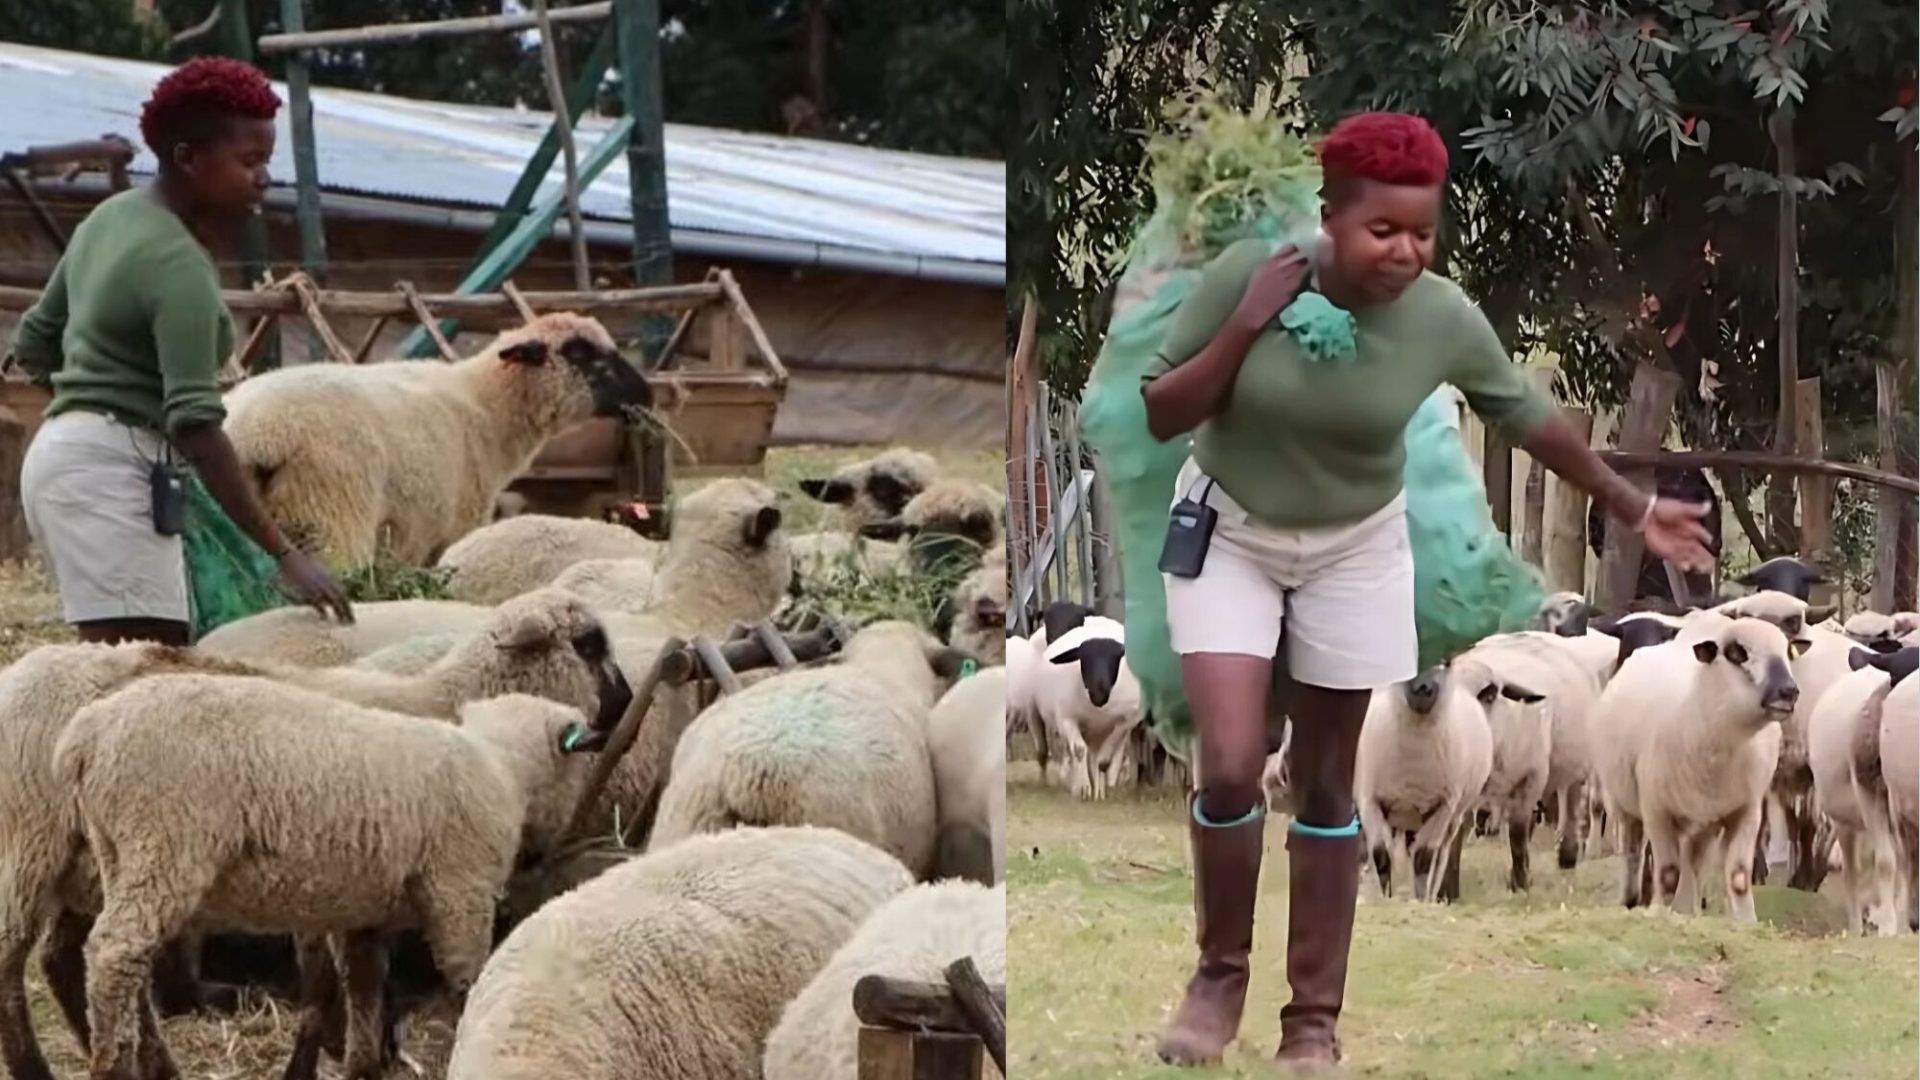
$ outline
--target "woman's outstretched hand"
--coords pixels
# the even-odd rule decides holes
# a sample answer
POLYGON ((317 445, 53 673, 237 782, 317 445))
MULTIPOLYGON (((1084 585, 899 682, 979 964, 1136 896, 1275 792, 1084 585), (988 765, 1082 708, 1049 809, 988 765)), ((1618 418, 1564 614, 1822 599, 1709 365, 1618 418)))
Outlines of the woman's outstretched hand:
POLYGON ((296 548, 290 548, 278 559, 283 586, 295 599, 312 607, 323 615, 330 614, 340 622, 350 624, 354 622, 351 606, 343 591, 330 575, 308 556, 296 548))
POLYGON ((1664 497, 1655 500, 1645 524, 1644 537, 1646 550, 1656 557, 1672 563, 1684 571, 1695 573, 1710 572, 1715 561, 1707 546, 1711 541, 1711 535, 1702 520, 1711 508, 1710 504, 1692 503, 1664 497))

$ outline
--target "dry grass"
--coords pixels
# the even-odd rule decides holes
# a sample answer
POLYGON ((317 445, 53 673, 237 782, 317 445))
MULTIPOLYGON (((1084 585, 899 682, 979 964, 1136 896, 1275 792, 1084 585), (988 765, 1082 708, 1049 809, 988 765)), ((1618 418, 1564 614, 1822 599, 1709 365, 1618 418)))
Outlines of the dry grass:
MULTIPOLYGON (((163 1023, 163 1035, 188 1080, 268 1080, 280 1076, 298 1024, 298 1015, 288 1003, 251 993, 245 1006, 232 1016, 200 1015, 175 1018, 163 1023)), ((0 563, 0 664, 9 663, 39 645, 71 640, 49 579, 34 563, 0 563)), ((873 452, 870 448, 791 448, 769 452, 766 481, 789 495, 783 502, 789 528, 801 531, 833 525, 832 510, 798 493, 798 479, 818 475, 873 452)), ((451 1047, 456 1017, 442 1006, 411 1016, 402 1053, 410 1066, 389 1075, 439 1080, 451 1047)), ((41 982, 36 965, 30 968, 29 992, 39 1038, 58 1077, 85 1076, 86 1064, 41 982)), ((937 454, 948 468, 967 478, 1000 485, 1004 477, 1000 453, 937 454)), ((321 1075, 329 1080, 340 1075, 338 1063, 323 1061, 321 1075)))

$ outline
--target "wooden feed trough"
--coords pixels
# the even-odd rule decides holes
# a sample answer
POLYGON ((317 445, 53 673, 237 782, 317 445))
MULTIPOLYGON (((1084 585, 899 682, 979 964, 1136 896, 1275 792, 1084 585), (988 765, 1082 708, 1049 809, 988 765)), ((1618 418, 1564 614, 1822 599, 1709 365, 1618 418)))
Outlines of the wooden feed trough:
MULTIPOLYGON (((422 295, 403 282, 393 292, 354 292, 321 290, 299 271, 254 291, 226 291, 239 342, 227 368, 226 384, 244 379, 273 325, 286 318, 306 323, 335 362, 364 363, 381 331, 393 320, 426 325, 446 360, 458 358, 439 332, 438 321, 454 317, 476 331, 499 331, 546 312, 569 311, 607 320, 609 316, 678 315, 677 325, 658 357, 646 357, 646 371, 657 393, 656 411, 671 435, 614 418, 589 420, 555 436, 510 488, 528 498, 529 509, 597 517, 608 508, 642 503, 650 531, 663 534, 672 476, 761 473, 775 416, 786 394, 788 374, 730 272, 715 268, 698 284, 581 292, 521 292, 508 282, 496 293, 422 295), (367 324, 353 345, 334 332, 333 324, 344 318, 367 324)), ((17 478, 20 456, 38 424, 49 395, 13 376, 0 383, 0 471, 17 478)), ((39 298, 38 290, 0 286, 0 310, 25 311, 39 298)), ((15 497, 0 542, 16 530, 19 508, 15 497)))

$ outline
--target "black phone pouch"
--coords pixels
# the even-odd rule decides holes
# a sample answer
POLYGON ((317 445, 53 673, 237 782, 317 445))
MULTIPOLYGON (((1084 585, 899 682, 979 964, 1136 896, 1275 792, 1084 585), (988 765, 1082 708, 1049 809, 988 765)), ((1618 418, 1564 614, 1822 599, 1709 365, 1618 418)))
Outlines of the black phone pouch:
POLYGON ((151 469, 150 479, 153 528, 160 536, 177 536, 183 532, 186 507, 185 478, 182 470, 163 462, 154 462, 151 469))
POLYGON ((1214 483, 1208 480, 1206 489, 1197 501, 1189 496, 1183 498, 1173 506, 1158 568, 1162 572, 1178 578, 1196 578, 1202 572, 1217 520, 1217 512, 1205 503, 1214 483))

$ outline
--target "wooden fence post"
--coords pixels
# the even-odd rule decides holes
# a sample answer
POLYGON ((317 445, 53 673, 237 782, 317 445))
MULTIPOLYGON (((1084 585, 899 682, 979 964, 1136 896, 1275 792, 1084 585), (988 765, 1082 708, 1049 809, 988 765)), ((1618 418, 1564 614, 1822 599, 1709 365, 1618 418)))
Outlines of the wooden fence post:
MULTIPOLYGON (((1587 496, 1580 488, 1555 476, 1546 478, 1547 506, 1544 515, 1543 567, 1550 590, 1585 593, 1587 549, 1587 496)), ((1589 444, 1595 420, 1589 412, 1572 407, 1562 407, 1561 415, 1589 444)))
MULTIPOLYGON (((1621 421, 1619 449, 1631 451, 1657 451, 1667 430, 1681 381, 1676 374, 1643 361, 1636 366, 1631 384, 1629 402, 1621 421)), ((1607 612, 1621 612, 1634 597, 1644 550, 1642 535, 1609 520, 1595 591, 1595 603, 1607 612)), ((1623 469, 1624 474, 1646 491, 1654 488, 1653 469, 1623 469)))
MULTIPOLYGON (((1834 480, 1816 473, 1802 473, 1797 478, 1800 517, 1798 533, 1801 557, 1819 566, 1826 567, 1831 555, 1832 500, 1834 480)), ((1823 423, 1820 394, 1822 381, 1818 376, 1799 380, 1796 385, 1794 446, 1797 455, 1816 460, 1823 456, 1823 423)), ((1815 586, 1809 600, 1817 604, 1834 603, 1842 590, 1836 582, 1823 586, 1815 586)))

